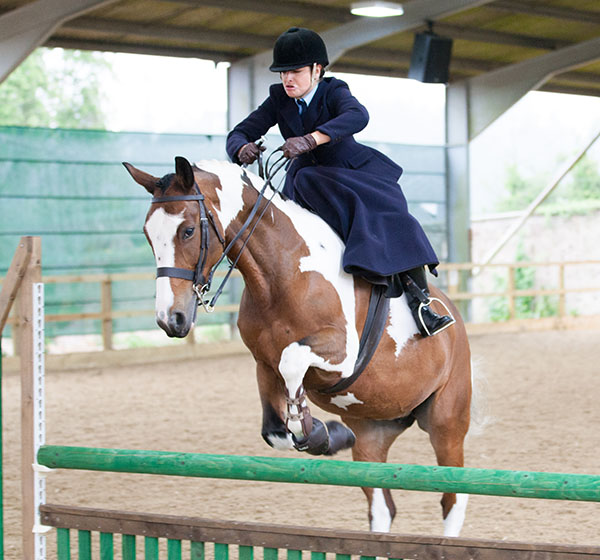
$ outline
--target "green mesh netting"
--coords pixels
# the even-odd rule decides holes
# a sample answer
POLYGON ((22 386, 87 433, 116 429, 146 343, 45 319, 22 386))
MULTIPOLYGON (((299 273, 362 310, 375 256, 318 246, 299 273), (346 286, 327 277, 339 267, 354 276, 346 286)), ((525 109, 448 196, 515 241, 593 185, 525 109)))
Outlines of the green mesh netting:
MULTIPOLYGON (((41 236, 42 242, 44 275, 114 272, 154 271, 154 258, 141 230, 149 204, 149 194, 131 179, 120 162, 127 161, 158 177, 174 170, 174 156, 181 155, 194 162, 204 159, 226 160, 225 137, 182 134, 119 133, 99 131, 0 127, 0 278, 5 275, 20 237, 24 235, 41 236)), ((386 144, 371 144, 404 166, 405 172, 401 182, 412 212, 424 226, 440 257, 446 257, 446 245, 444 151, 442 147, 409 146, 386 144)), ((100 284, 79 283, 75 284, 47 284, 46 289, 46 314, 100 312, 100 284)), ((118 282, 113 285, 113 308, 117 310, 153 309, 154 281, 118 282)), ((46 335, 100 333, 100 321, 71 321, 47 324, 46 335)), ((114 320, 114 332, 156 328, 154 318, 149 316, 114 320)), ((230 317, 222 314, 202 316, 203 324, 229 322, 230 317)), ((239 283, 219 301, 224 304, 237 301, 240 291, 239 283)))

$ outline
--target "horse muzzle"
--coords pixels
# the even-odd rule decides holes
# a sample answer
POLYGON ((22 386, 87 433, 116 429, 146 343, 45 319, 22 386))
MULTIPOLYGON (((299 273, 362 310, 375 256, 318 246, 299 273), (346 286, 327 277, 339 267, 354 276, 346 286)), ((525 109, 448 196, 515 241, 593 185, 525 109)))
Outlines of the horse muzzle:
POLYGON ((188 334, 194 323, 193 320, 193 315, 180 310, 172 310, 165 319, 157 316, 157 323, 160 328, 164 330, 167 335, 172 338, 184 338, 188 334))

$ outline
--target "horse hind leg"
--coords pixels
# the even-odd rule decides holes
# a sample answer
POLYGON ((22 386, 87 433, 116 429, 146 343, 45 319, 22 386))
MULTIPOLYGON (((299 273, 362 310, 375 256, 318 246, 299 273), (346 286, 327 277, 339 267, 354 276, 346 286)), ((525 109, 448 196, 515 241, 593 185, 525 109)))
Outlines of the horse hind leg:
MULTIPOLYGON (((414 422, 414 418, 411 417, 394 421, 378 421, 359 419, 343 418, 345 422, 356 433, 356 442, 352 450, 353 460, 371 462, 386 462, 389 449, 397 437, 414 422)), ((392 522, 396 514, 396 508, 390 490, 386 488, 362 488, 368 502, 368 516, 371 531, 384 532, 390 532, 392 522)))
MULTIPOLYGON (((430 441, 435 452, 438 465, 443 466, 464 467, 464 440, 468 431, 470 416, 470 381, 469 386, 458 392, 452 387, 447 385, 440 393, 432 395, 415 413, 419 426, 429 434, 430 441)), ((459 536, 465 517, 468 498, 468 494, 443 493, 441 502, 444 525, 444 536, 451 537, 459 536)))

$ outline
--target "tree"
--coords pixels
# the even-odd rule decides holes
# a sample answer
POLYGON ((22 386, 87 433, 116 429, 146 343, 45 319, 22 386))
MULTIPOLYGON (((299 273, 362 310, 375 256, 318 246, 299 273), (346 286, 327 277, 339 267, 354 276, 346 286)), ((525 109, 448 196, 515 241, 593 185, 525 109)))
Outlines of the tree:
POLYGON ((0 126, 54 127, 69 128, 86 128, 105 129, 105 116, 102 105, 103 99, 101 84, 103 75, 110 70, 110 65, 100 53, 41 48, 34 51, 0 86, 0 126))
POLYGON ((587 154, 581 160, 575 167, 572 172, 573 179, 571 183, 565 190, 565 198, 579 200, 600 199, 600 174, 598 170, 598 164, 591 159, 587 154))

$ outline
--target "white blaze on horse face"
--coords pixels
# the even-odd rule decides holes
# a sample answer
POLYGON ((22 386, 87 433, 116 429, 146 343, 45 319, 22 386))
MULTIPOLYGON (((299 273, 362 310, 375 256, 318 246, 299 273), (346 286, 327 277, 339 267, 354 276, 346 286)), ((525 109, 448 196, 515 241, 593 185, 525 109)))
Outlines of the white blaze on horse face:
POLYGON ((391 528, 392 518, 387 504, 384 497, 383 490, 379 488, 374 488, 373 492, 370 511, 371 515, 370 530, 377 532, 389 532, 391 528))
POLYGON ((398 357, 407 341, 419 332, 417 326, 408 306, 404 293, 400 298, 390 298, 389 324, 386 330, 388 334, 394 341, 396 345, 395 356, 398 357))
POLYGON ((337 395, 331 398, 330 403, 336 406, 345 410, 348 410, 348 406, 356 404, 364 404, 364 402, 357 399, 353 393, 348 393, 344 395, 337 395))
MULTIPOLYGON (((158 208, 152 214, 145 225, 146 232, 152 244, 157 267, 175 267, 175 237, 178 227, 184 220, 183 211, 176 215, 167 213, 163 208, 158 208)), ((174 297, 169 277, 161 277, 156 279, 156 298, 155 307, 157 319, 164 322, 166 321, 174 301, 174 297)))
POLYGON ((464 522, 469 495, 467 494, 456 494, 456 502, 444 520, 444 536, 449 537, 459 537, 464 522))

